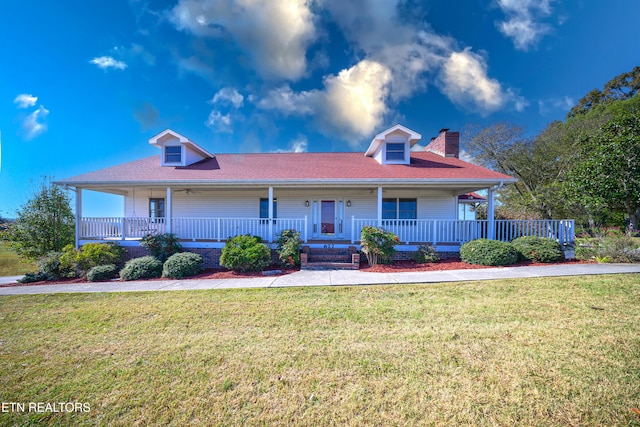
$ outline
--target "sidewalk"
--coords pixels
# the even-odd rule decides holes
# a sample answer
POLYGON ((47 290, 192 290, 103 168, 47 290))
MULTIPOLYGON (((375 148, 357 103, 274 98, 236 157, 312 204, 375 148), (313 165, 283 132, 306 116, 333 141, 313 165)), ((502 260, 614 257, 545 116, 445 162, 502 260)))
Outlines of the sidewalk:
POLYGON ((259 277, 228 279, 195 279, 123 282, 110 282, 10 287, 0 288, 0 295, 39 294, 81 292, 122 292, 174 290, 264 288, 315 286, 338 286, 392 284, 429 283, 522 278, 608 274, 631 273, 640 273, 640 264, 580 264, 572 265, 562 264, 558 265, 527 267, 504 267, 484 269, 454 270, 423 272, 373 273, 350 270, 312 271, 306 270, 275 277, 259 277))

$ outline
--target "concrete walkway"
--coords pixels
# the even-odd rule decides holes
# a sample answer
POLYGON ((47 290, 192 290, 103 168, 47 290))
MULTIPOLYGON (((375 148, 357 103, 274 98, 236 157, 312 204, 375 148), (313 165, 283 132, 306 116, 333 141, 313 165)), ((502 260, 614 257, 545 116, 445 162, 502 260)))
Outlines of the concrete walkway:
MULTIPOLYGON (((315 286, 337 286, 391 284, 431 283, 521 278, 587 275, 630 273, 640 273, 640 264, 563 264, 556 265, 529 267, 510 267, 422 272, 375 273, 347 270, 317 271, 305 270, 281 276, 228 279, 193 279, 126 282, 111 282, 8 287, 0 288, 0 295, 39 294, 81 292, 119 292, 173 290, 264 288, 315 286)), ((640 284, 640 275, 637 280, 640 284)))

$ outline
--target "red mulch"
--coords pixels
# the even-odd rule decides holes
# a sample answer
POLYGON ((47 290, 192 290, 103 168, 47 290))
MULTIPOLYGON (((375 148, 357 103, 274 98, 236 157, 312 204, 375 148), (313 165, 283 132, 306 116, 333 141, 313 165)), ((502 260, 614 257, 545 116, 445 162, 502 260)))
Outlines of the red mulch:
MULTIPOLYGON (((264 270, 267 274, 260 272, 252 272, 240 273, 228 270, 224 268, 206 268, 202 274, 188 277, 184 279, 227 279, 253 277, 263 277, 267 276, 272 277, 286 275, 300 270, 300 268, 290 269, 283 269, 276 265, 272 265, 264 270)), ((64 278, 53 282, 45 281, 41 281, 23 284, 19 283, 0 284, 0 287, 27 286, 47 285, 70 284, 80 284, 93 283, 81 278, 64 278)), ((173 280, 180 280, 178 279, 152 278, 141 280, 148 281, 173 280)))
MULTIPOLYGON (((431 271, 456 270, 459 269, 474 269, 495 268, 495 267, 482 265, 470 264, 463 262, 458 258, 445 258, 436 263, 419 264, 412 260, 395 261, 393 264, 385 265, 381 264, 371 267, 365 262, 361 262, 360 270, 368 272, 377 272, 381 273, 398 272, 431 271)), ((532 266, 545 266, 551 264, 545 263, 526 262, 513 264, 506 267, 532 266)), ((590 263, 589 261, 575 260, 566 260, 555 264, 583 264, 590 263)))
MULTIPOLYGON (((392 264, 386 265, 381 264, 371 267, 365 262, 360 263, 360 270, 368 272, 388 273, 393 272, 432 271, 454 270, 461 269, 471 269, 494 268, 488 266, 469 264, 461 261, 457 258, 445 258, 436 263, 418 264, 414 260, 397 261, 392 264)), ((271 266, 264 271, 274 273, 265 275, 263 272, 254 272, 240 273, 221 268, 209 268, 199 275, 189 277, 184 279, 228 279, 252 277, 280 276, 299 271, 299 267, 294 269, 282 269, 277 266, 271 266)), ((68 284, 80 284, 91 283, 84 279, 78 278, 70 278, 68 279, 61 279, 55 282, 42 281, 25 284, 14 283, 6 284, 0 284, 0 287, 25 286, 68 284)), ((550 264, 529 262, 521 262, 507 267, 530 266, 544 266, 550 264)), ((556 264, 582 264, 591 263, 590 261, 576 260, 567 260, 556 264)), ((152 281, 161 280, 168 280, 161 278, 143 279, 152 281)))

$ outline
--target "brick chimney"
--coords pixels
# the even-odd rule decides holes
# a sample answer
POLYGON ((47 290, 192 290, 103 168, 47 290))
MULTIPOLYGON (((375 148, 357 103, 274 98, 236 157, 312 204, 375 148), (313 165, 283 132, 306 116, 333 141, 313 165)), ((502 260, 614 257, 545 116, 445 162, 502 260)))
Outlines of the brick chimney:
POLYGON ((425 151, 429 151, 444 157, 452 157, 459 158, 459 132, 450 132, 448 128, 443 128, 437 137, 433 138, 429 144, 425 147, 425 151))

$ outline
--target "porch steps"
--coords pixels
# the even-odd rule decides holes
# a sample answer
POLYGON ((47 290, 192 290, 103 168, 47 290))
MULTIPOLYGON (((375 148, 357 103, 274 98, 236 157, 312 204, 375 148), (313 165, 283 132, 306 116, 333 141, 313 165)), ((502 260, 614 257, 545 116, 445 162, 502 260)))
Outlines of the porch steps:
POLYGON ((355 247, 343 248, 311 248, 307 246, 302 248, 301 261, 301 270, 359 270, 360 256, 355 247))

